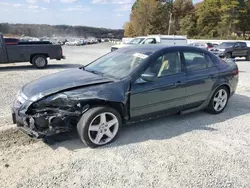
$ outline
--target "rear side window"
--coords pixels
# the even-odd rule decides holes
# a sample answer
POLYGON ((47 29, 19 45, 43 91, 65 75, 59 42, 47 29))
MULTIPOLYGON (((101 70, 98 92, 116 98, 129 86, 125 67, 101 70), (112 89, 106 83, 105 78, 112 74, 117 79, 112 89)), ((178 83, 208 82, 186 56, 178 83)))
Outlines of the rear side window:
POLYGON ((4 38, 5 43, 8 44, 16 44, 20 41, 18 39, 12 38, 4 38))
POLYGON ((203 53, 195 52, 183 52, 184 58, 186 69, 189 73, 191 71, 202 70, 210 67, 214 67, 215 66, 210 57, 207 55, 203 53))

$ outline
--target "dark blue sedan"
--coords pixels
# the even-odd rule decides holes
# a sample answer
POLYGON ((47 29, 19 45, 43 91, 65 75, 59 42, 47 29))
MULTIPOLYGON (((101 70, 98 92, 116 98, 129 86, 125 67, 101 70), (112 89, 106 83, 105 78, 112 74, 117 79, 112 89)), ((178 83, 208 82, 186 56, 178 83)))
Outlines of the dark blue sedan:
POLYGON ((158 45, 140 45, 121 49, 110 53, 98 59, 86 66, 57 73, 34 81, 24 86, 16 97, 12 110, 13 120, 21 129, 30 135, 38 138, 45 137, 67 131, 77 127, 79 135, 84 144, 91 147, 95 147, 107 144, 113 141, 116 137, 122 125, 130 122, 134 122, 149 118, 156 115, 174 113, 187 113, 204 109, 209 112, 215 114, 221 113, 225 108, 229 99, 235 91, 238 83, 238 70, 237 65, 233 62, 227 63, 206 50, 193 47, 182 46, 169 47, 158 45))

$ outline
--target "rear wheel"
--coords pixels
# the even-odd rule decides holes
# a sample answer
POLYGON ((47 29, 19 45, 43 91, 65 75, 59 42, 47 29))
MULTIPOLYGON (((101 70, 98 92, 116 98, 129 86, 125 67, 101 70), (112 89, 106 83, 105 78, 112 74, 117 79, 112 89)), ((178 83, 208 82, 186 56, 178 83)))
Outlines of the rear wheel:
POLYGON ((118 134, 118 132, 122 123, 121 117, 119 113, 115 110, 113 108, 102 106, 98 107, 95 107, 90 109, 85 113, 82 116, 80 120, 77 125, 77 127, 78 133, 83 143, 87 146, 92 147, 96 147, 100 146, 105 145, 114 141, 118 134))
POLYGON ((222 112, 225 108, 227 105, 229 98, 229 93, 228 89, 224 86, 219 87, 217 90, 216 90, 211 98, 210 102, 207 108, 207 111, 210 113, 214 114, 218 114, 222 112))
POLYGON ((229 59, 233 58, 232 57, 232 54, 230 53, 226 53, 225 57, 229 59))
POLYGON ((45 68, 47 66, 48 62, 46 56, 42 55, 37 55, 32 58, 32 63, 36 68, 41 69, 45 68))
POLYGON ((250 61, 250 53, 248 53, 247 57, 246 55, 246 60, 249 61, 250 61))

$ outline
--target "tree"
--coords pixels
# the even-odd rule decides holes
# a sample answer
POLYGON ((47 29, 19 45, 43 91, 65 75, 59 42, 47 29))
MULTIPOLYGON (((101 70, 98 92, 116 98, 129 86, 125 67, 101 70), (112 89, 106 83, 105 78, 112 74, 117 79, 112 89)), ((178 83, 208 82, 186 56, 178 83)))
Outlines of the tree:
POLYGON ((218 36, 219 23, 221 22, 221 16, 220 18, 221 9, 221 5, 220 0, 204 0, 199 6, 197 10, 196 10, 198 18, 197 23, 197 28, 199 31, 200 36, 207 36, 214 37, 218 36))
POLYGON ((240 17, 239 13, 240 9, 239 4, 240 6, 239 0, 221 0, 221 21, 220 23, 221 27, 225 30, 223 30, 228 36, 231 35, 232 32, 236 32, 237 30, 236 26, 240 23, 240 17), (228 32, 225 32, 226 31, 228 32))
POLYGON ((193 37, 197 35, 197 33, 198 35, 197 28, 196 24, 197 20, 195 13, 196 12, 191 12, 190 14, 185 16, 184 18, 180 19, 180 33, 188 36, 189 37, 193 37))
POLYGON ((132 11, 132 13, 130 17, 130 24, 131 24, 134 31, 134 35, 138 36, 141 35, 148 35, 150 31, 149 29, 151 26, 152 21, 153 23, 153 18, 157 9, 158 2, 155 0, 138 0, 137 4, 132 11))
POLYGON ((245 1, 247 0, 239 0, 239 21, 236 25, 237 28, 241 31, 242 31, 243 36, 245 37, 246 31, 249 31, 250 29, 249 21, 250 11, 250 2, 249 0, 245 1))
POLYGON ((135 32, 133 26, 130 22, 126 22, 124 25, 124 31, 125 29, 124 36, 127 37, 134 37, 135 36, 135 32))
POLYGON ((155 12, 154 13, 153 18, 150 25, 149 32, 151 34, 167 34, 168 32, 169 23, 171 7, 172 7, 172 4, 168 2, 163 3, 159 1, 157 5, 157 8, 155 12))
POLYGON ((194 8, 192 1, 193 0, 175 0, 173 3, 173 8, 172 10, 174 23, 173 26, 173 30, 175 33, 179 33, 180 29, 180 20, 192 12, 193 12, 194 8))

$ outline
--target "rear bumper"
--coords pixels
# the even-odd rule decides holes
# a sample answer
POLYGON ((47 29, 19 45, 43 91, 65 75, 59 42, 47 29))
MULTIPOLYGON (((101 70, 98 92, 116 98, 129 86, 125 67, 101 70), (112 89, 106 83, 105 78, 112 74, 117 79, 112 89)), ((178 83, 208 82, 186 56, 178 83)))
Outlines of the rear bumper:
POLYGON ((66 59, 66 56, 62 56, 62 57, 55 59, 58 60, 66 59))

